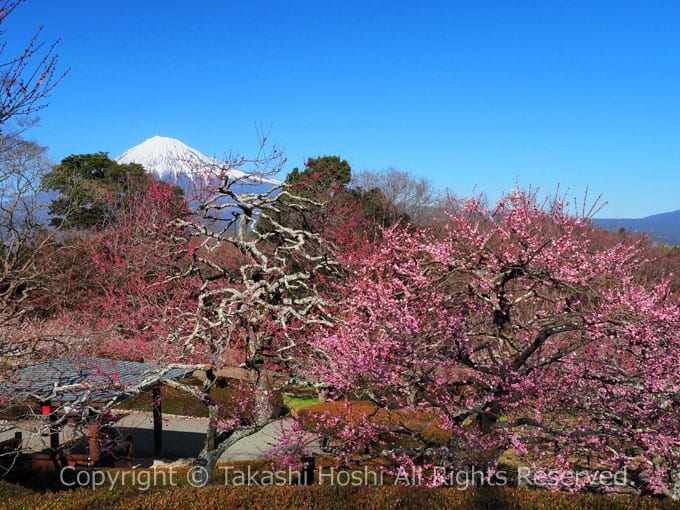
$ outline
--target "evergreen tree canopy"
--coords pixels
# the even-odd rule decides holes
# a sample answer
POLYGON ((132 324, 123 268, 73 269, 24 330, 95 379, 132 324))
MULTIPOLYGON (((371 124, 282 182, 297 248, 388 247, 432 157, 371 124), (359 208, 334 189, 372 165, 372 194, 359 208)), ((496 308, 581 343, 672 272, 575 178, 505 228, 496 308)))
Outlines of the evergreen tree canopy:
POLYGON ((305 196, 313 196, 329 192, 333 192, 346 185, 351 181, 351 167, 347 161, 337 156, 323 156, 308 159, 302 172, 296 167, 292 171, 286 178, 286 183, 294 187, 296 193, 305 196))
POLYGON ((67 157, 49 173, 43 177, 41 184, 44 191, 56 191, 60 195, 51 201, 49 213, 52 217, 51 224, 69 228, 99 228, 115 217, 116 213, 128 203, 131 195, 149 186, 151 178, 141 165, 134 163, 121 165, 109 158, 106 152, 99 153, 71 155, 67 157))

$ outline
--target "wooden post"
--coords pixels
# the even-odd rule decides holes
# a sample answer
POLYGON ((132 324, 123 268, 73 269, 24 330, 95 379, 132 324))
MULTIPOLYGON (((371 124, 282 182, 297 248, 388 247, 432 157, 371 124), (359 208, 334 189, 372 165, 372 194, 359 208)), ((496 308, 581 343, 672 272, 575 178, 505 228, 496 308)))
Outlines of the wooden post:
POLYGON ((50 444, 50 448, 56 451, 59 447, 59 428, 51 423, 56 422, 57 418, 55 412, 51 405, 51 402, 47 401, 42 404, 42 414, 47 417, 47 418, 50 423, 49 430, 50 444))
POLYGON ((95 422, 89 426, 88 434, 89 436, 89 466, 95 465, 99 459, 99 447, 98 426, 95 422))
POLYGON ((314 485, 315 463, 315 458, 312 456, 303 456, 301 459, 303 465, 301 473, 301 478, 299 482, 300 485, 314 485))
POLYGON ((152 389, 153 411, 154 441, 154 457, 158 459, 161 455, 163 446, 162 441, 162 420, 161 397, 161 386, 154 386, 152 389))

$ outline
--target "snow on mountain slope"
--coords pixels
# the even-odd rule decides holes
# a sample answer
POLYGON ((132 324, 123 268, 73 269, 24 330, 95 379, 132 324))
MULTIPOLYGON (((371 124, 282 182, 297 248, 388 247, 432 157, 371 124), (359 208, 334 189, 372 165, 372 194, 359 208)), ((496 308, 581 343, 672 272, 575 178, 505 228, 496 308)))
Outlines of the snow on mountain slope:
MULTIPOLYGON (((115 157, 115 161, 122 164, 133 163, 139 163, 150 173, 167 182, 182 184, 184 180, 192 181, 199 176, 213 176, 226 164, 217 159, 206 155, 174 138, 155 136, 115 157)), ((249 177, 246 173, 231 167, 227 172, 231 178, 246 178, 250 180, 273 185, 280 184, 276 180, 259 176, 249 177)))
MULTIPOLYGON (((184 191, 190 209, 197 210, 206 195, 204 193, 224 177, 223 170, 226 166, 228 177, 239 180, 231 184, 230 189, 236 193, 248 193, 265 194, 276 193, 280 181, 258 175, 251 175, 229 166, 223 162, 202 153, 173 138, 154 136, 118 156, 115 161, 122 164, 135 163, 141 164, 150 174, 171 184, 180 186, 184 191)), ((210 211, 218 218, 203 218, 199 220, 211 229, 220 230, 225 220, 231 218, 235 209, 228 205, 231 199, 224 197, 212 205, 223 205, 222 209, 210 211)))

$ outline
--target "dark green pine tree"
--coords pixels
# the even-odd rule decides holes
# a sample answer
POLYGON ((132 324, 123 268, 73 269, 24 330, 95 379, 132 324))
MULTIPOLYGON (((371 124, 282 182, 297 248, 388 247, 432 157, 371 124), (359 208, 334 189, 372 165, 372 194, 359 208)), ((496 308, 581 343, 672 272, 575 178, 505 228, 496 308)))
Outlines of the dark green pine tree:
POLYGON ((98 228, 115 219, 117 213, 126 205, 133 194, 146 188, 152 179, 141 165, 134 163, 121 165, 109 158, 105 151, 100 153, 71 155, 65 158, 49 173, 44 176, 41 182, 42 191, 58 192, 58 196, 51 202, 49 211, 52 225, 75 229, 83 229, 98 228))
MULTIPOLYGON (((291 194, 298 197, 315 199, 323 203, 333 195, 344 189, 351 179, 351 168, 348 162, 338 156, 322 156, 315 158, 309 158, 305 165, 305 169, 301 172, 296 166, 286 177, 285 182, 289 187, 291 194)), ((279 199, 277 206, 280 212, 276 213, 272 211, 265 213, 258 222, 257 230, 262 233, 273 231, 271 220, 275 221, 289 227, 314 229, 309 224, 309 210, 306 214, 294 206, 300 205, 298 200, 287 196, 279 199)))
POLYGON ((337 156, 323 156, 315 158, 309 158, 305 165, 305 169, 301 171, 297 168, 293 169, 286 178, 286 183, 292 186, 297 194, 308 197, 312 197, 331 192, 337 191, 347 185, 351 179, 351 167, 347 161, 337 156))

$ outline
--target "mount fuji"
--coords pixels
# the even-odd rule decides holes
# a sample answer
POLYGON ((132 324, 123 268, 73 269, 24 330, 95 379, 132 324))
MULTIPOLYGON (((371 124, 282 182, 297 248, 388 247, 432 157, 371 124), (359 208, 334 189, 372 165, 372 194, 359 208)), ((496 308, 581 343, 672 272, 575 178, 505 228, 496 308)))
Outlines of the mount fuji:
MULTIPOLYGON (((275 188, 282 183, 276 180, 257 175, 251 175, 237 169, 213 157, 208 156, 174 138, 155 136, 115 157, 115 161, 121 164, 136 163, 141 164, 148 173, 159 179, 182 188, 189 199, 189 206, 193 209, 199 205, 201 201, 195 197, 205 185, 209 186, 217 180, 221 182, 225 170, 228 177, 236 180, 230 187, 236 194, 243 193, 270 194, 276 192, 275 188)), ((203 218, 202 223, 212 229, 220 229, 220 220, 203 218)), ((224 220, 235 211, 232 207, 224 207, 218 214, 224 220)))
MULTIPOLYGON (((141 164, 148 172, 157 178, 182 187, 188 192, 191 185, 206 178, 210 179, 216 175, 225 167, 225 163, 213 157, 208 156, 176 139, 168 137, 154 136, 124 152, 114 159, 120 164, 135 163, 141 164)), ((232 167, 227 167, 227 173, 229 177, 239 179, 244 186, 248 186, 248 191, 259 193, 266 191, 279 184, 278 180, 259 176, 250 176, 246 173, 232 167)))

